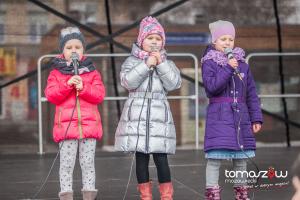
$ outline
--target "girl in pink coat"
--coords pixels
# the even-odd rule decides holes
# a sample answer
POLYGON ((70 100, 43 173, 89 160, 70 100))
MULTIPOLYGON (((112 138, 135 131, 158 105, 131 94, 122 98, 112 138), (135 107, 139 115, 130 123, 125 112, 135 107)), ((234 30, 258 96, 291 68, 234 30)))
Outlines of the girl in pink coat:
POLYGON ((55 142, 59 143, 60 151, 60 167, 59 171, 60 183, 60 189, 59 198, 62 200, 73 200, 73 194, 72 186, 73 178, 73 171, 76 159, 77 149, 79 149, 79 160, 82 172, 82 192, 84 200, 94 200, 97 195, 97 189, 95 189, 95 168, 94 161, 96 144, 96 140, 102 139, 102 128, 101 119, 97 105, 103 101, 105 94, 105 89, 101 79, 100 73, 96 70, 94 65, 90 59, 83 56, 85 42, 83 35, 77 27, 69 27, 61 30, 59 44, 61 54, 52 61, 52 67, 54 68, 50 73, 45 91, 46 98, 52 103, 56 105, 53 133, 53 137, 55 142), (78 69, 79 75, 74 75, 74 67, 71 58, 72 53, 76 53, 79 58, 78 69))

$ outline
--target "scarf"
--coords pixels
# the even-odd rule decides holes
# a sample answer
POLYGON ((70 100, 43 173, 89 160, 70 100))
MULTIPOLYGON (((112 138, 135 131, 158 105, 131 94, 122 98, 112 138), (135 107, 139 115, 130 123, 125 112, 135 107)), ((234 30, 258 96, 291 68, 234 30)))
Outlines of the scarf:
MULTIPOLYGON (((58 70, 63 74, 70 75, 74 75, 74 67, 72 62, 69 63, 64 57, 63 55, 59 55, 58 57, 54 58, 51 62, 51 66, 58 70)), ((78 66, 78 70, 79 74, 82 74, 91 72, 95 70, 97 70, 96 69, 91 59, 86 57, 83 57, 79 62, 78 66)))

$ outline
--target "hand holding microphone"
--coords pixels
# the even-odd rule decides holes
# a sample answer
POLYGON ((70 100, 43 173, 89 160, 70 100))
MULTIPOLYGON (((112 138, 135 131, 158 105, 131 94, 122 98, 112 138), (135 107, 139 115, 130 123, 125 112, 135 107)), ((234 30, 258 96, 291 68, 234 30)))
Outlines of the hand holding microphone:
POLYGON ((157 64, 160 64, 162 61, 161 56, 159 50, 161 49, 157 46, 152 46, 151 49, 151 53, 150 54, 151 56, 155 56, 155 57, 157 60, 157 64))
MULTIPOLYGON (((78 91, 82 90, 83 88, 82 78, 79 76, 79 72, 78 68, 79 64, 79 55, 77 53, 73 52, 71 56, 72 63, 74 68, 74 76, 73 76, 69 79, 67 83, 69 86, 74 85, 77 91, 78 91)), ((78 96, 78 92, 77 93, 78 96)))
POLYGON ((159 50, 159 47, 155 46, 152 46, 151 49, 150 55, 147 60, 146 63, 146 64, 151 68, 149 69, 153 71, 156 66, 157 65, 161 63, 161 58, 159 50))
POLYGON ((238 61, 234 58, 233 53, 231 48, 225 48, 224 52, 227 56, 228 60, 228 64, 234 69, 235 73, 239 78, 241 81, 242 79, 242 77, 238 69, 238 61))

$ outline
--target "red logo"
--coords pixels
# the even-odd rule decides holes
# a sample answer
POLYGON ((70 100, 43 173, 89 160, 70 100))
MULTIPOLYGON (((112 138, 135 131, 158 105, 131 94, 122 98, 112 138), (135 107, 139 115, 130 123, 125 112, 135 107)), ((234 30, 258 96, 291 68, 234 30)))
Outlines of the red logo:
POLYGON ((267 175, 270 181, 274 176, 275 178, 275 169, 273 167, 269 167, 269 171, 268 169, 267 175))

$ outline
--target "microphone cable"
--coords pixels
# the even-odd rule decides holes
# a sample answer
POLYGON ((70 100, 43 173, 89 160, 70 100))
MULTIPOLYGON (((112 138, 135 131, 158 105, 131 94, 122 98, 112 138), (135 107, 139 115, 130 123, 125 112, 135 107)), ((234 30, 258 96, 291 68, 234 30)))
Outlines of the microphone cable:
MULTIPOLYGON (((237 139, 238 145, 243 154, 244 154, 254 167, 256 168, 257 173, 258 175, 260 170, 259 168, 253 159, 249 157, 249 156, 244 150, 244 146, 240 144, 240 138, 241 122, 242 116, 243 115, 239 114, 239 119, 237 127, 237 139)), ((242 84, 243 95, 246 101, 247 96, 246 95, 246 85, 244 81, 239 73, 236 73, 239 79, 241 80, 242 84)), ((259 176, 256 179, 255 187, 256 186, 258 186, 259 176)), ((237 106, 238 103, 236 101, 235 110, 236 111, 240 109, 237 106)), ((235 89, 235 82, 233 76, 232 76, 234 87, 235 89)), ((234 93, 234 99, 236 100, 235 94, 235 90, 234 93)), ((254 200, 254 191, 252 196, 253 198, 253 200, 254 200)))
MULTIPOLYGON (((57 159, 64 144, 65 139, 64 139, 61 144, 57 153, 53 161, 52 162, 50 169, 47 175, 42 184, 39 188, 37 192, 33 195, 32 199, 36 199, 36 198, 40 193, 44 187, 47 182, 50 175, 53 169, 55 163, 57 159)), ((76 94, 76 99, 75 104, 73 108, 72 113, 70 119, 70 121, 65 132, 64 137, 65 138, 66 138, 68 131, 72 121, 73 117, 78 101, 78 97, 76 94)))
MULTIPOLYGON (((54 167, 56 161, 64 144, 64 142, 66 138, 68 131, 72 121, 75 110, 79 102, 78 95, 78 91, 76 90, 75 100, 75 104, 73 108, 69 123, 65 132, 64 136, 64 140, 62 141, 58 151, 52 163, 47 175, 42 184, 39 188, 37 192, 34 194, 32 199, 35 199, 40 193, 45 186, 48 181, 50 175, 54 167)), ((78 75, 78 63, 74 63, 74 75, 78 75)), ((73 61, 74 57, 78 59, 79 57, 77 53, 72 53, 72 59, 73 61)))
POLYGON ((134 160, 137 150, 138 143, 139 139, 139 129, 141 118, 142 113, 144 106, 144 105, 146 98, 148 92, 151 92, 152 88, 150 88, 152 83, 152 79, 154 70, 152 66, 152 70, 150 67, 149 79, 146 90, 145 94, 143 98, 143 102, 141 108, 141 112, 140 110, 139 116, 137 130, 137 139, 134 152, 132 158, 130 170, 128 180, 126 187, 126 189, 124 195, 122 199, 125 200, 126 198, 129 186, 132 174, 134 160))

